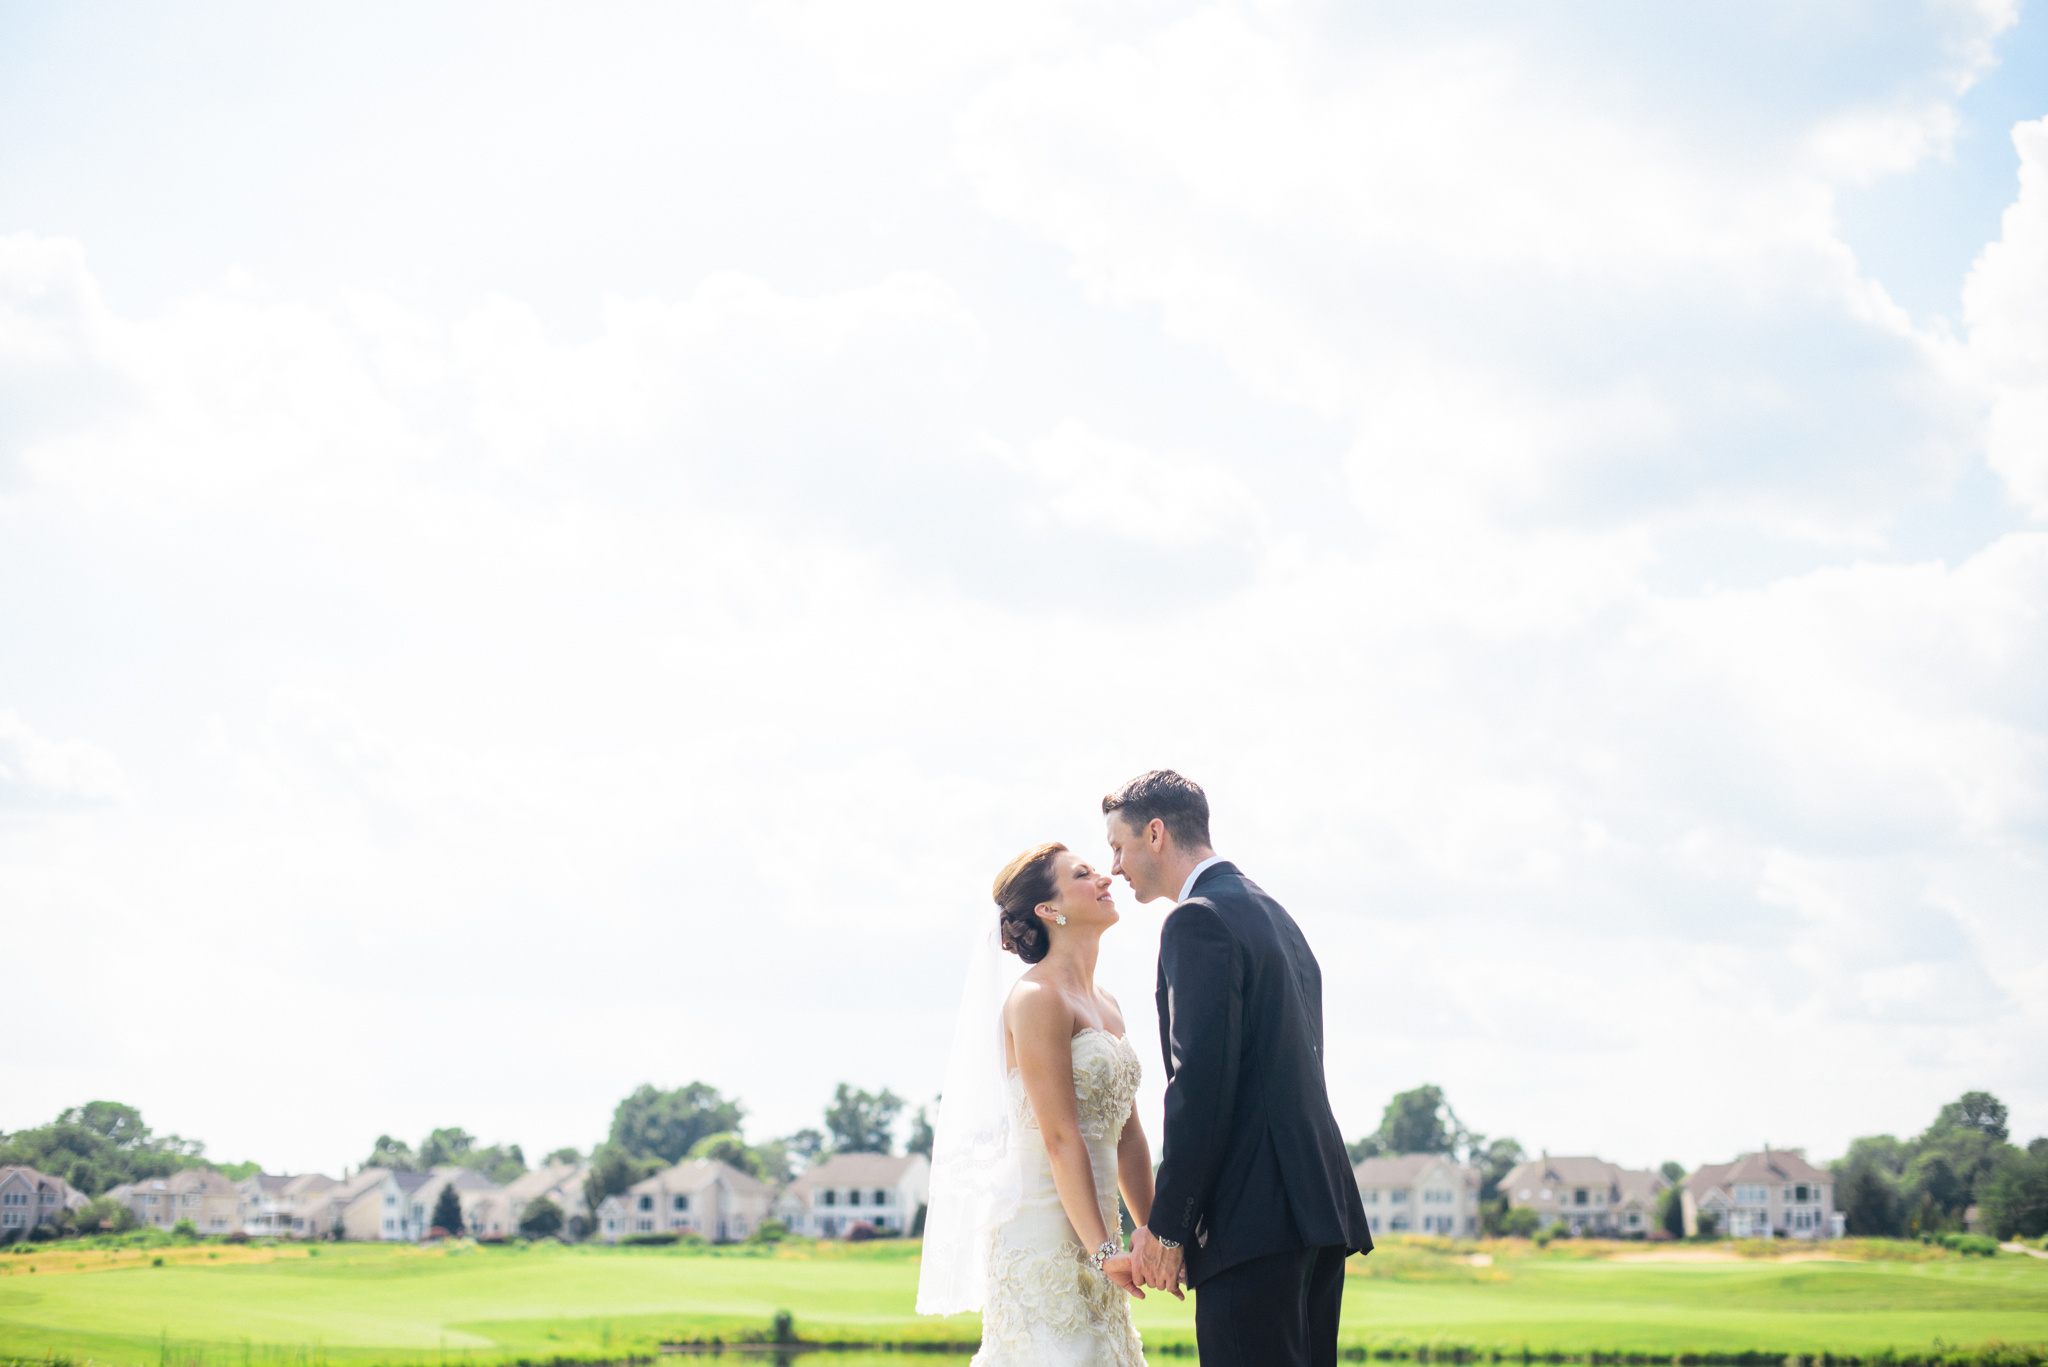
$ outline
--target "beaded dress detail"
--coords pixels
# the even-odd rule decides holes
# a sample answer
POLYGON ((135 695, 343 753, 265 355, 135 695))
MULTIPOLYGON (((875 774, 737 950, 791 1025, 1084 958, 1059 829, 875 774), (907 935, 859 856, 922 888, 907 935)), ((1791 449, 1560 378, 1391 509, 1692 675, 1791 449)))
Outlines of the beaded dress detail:
MULTIPOLYGON (((970 1367, 1143 1367, 1145 1359, 1130 1317, 1128 1295, 1088 1265, 1089 1254, 1066 1216, 1053 1181, 1050 1159, 1019 1075, 1013 1072, 1008 1083, 1022 1144, 1023 1196, 1016 1214, 993 1232, 981 1347, 970 1367)), ((1081 1132, 1086 1142, 1105 1228, 1119 1229, 1116 1148, 1143 1074, 1139 1058, 1127 1040, 1091 1027, 1072 1038, 1074 1081, 1081 1132)))

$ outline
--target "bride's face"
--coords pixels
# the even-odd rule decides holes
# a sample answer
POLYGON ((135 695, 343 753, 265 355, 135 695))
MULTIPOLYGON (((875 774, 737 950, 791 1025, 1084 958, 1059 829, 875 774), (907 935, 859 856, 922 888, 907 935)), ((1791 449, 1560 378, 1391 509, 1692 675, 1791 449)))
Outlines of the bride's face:
POLYGON ((1107 927, 1120 919, 1112 898, 1110 877, 1068 851, 1055 856, 1055 897, 1046 905, 1048 913, 1064 914, 1071 924, 1107 927))

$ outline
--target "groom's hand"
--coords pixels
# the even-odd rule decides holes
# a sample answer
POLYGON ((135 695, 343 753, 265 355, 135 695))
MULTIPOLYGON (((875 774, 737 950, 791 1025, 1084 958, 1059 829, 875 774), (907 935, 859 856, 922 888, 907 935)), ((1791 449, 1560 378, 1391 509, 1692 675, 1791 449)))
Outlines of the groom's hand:
POLYGON ((1135 1258, 1129 1253, 1122 1253, 1105 1260, 1102 1269, 1110 1281, 1128 1294, 1142 1300, 1146 1297, 1142 1285, 1138 1278, 1135 1258))
POLYGON ((1138 1226, 1132 1235, 1131 1250, 1139 1281, 1145 1286, 1171 1293, 1180 1299, 1186 1299, 1181 1288, 1183 1250, 1165 1247, 1146 1226, 1138 1226))

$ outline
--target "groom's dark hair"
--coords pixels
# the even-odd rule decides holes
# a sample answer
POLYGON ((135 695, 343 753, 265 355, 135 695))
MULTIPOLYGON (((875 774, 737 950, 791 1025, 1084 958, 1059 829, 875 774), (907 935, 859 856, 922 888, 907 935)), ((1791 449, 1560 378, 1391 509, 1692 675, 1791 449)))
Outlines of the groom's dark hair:
POLYGON ((1134 832, 1142 832, 1154 818, 1162 821, 1176 844, 1184 849, 1210 847, 1209 806, 1201 786, 1172 770, 1155 770, 1132 779, 1102 800, 1103 814, 1119 813, 1134 832))

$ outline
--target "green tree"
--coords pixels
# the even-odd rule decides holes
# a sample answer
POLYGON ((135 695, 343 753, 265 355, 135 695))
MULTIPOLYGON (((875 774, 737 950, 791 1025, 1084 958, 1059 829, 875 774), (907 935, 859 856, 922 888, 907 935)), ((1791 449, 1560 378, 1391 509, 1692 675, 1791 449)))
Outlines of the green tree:
POLYGON ((806 1128, 797 1131, 780 1142, 786 1147, 787 1151, 806 1166, 813 1164, 826 1152, 826 1140, 824 1134, 818 1130, 806 1128))
POLYGON ((543 1166, 550 1166, 559 1163, 564 1163, 572 1165, 579 1164, 583 1161, 583 1154, 575 1147, 562 1147, 547 1154, 543 1161, 543 1166))
POLYGON ((1683 1182, 1688 1174, 1682 1165, 1675 1161, 1668 1160, 1660 1165, 1659 1171, 1666 1181, 1675 1187, 1683 1182))
POLYGON ((476 1139, 466 1131, 458 1127, 434 1129, 420 1145, 418 1161, 421 1170, 431 1170, 445 1165, 467 1166, 466 1161, 475 1147, 476 1139))
POLYGON ((431 1224, 452 1236, 461 1234, 463 1229, 462 1215, 459 1196, 453 1183, 449 1182, 443 1185, 435 1205, 431 1224))
POLYGON ((885 1087, 878 1095, 852 1089, 849 1084, 843 1082, 836 1088, 834 1104, 825 1111, 824 1120, 833 1142, 833 1149, 840 1153, 891 1153, 893 1145, 893 1126, 904 1102, 885 1087))
POLYGON ((528 1238, 544 1238, 557 1235, 564 1225, 563 1211, 553 1201, 542 1196, 529 1204, 522 1214, 519 1231, 528 1238))
POLYGON ((1378 1135, 1386 1151, 1395 1154, 1432 1153, 1455 1153, 1465 1136, 1440 1087, 1433 1084, 1424 1085, 1395 1095, 1384 1112, 1378 1135))
POLYGON ((397 1171, 419 1171, 422 1165, 415 1156, 410 1145, 387 1134, 379 1134, 370 1154, 360 1165, 365 1168, 382 1168, 397 1171))
POLYGON ((931 1156, 935 1137, 932 1124, 929 1120, 926 1107, 920 1106, 913 1119, 909 1139, 906 1145, 906 1154, 920 1154, 928 1158, 931 1156))
POLYGON ((662 1091, 646 1083, 620 1102, 614 1113, 608 1142, 636 1157, 658 1156, 670 1165, 680 1161, 698 1141, 711 1134, 740 1130, 744 1110, 737 1100, 729 1100, 707 1084, 695 1082, 671 1091, 662 1091))
POLYGON ((1968 1130, 1982 1134, 1995 1142, 2003 1143, 2010 1139, 2007 1128, 2008 1108, 1989 1092, 1967 1092, 1956 1101, 1943 1105, 1928 1134, 1968 1130))
POLYGON ((707 1136, 694 1144, 687 1156, 692 1159, 707 1159, 725 1163, 758 1179, 764 1179, 766 1170, 760 1155, 747 1145, 738 1132, 729 1131, 707 1136))
POLYGON ((599 1145, 592 1155, 590 1171, 585 1177, 584 1194, 590 1213, 594 1217, 603 1201, 609 1197, 625 1191, 636 1183, 668 1166, 661 1158, 652 1156, 644 1158, 637 1157, 616 1144, 599 1145))
POLYGON ((1541 1223, 1537 1212, 1527 1207, 1507 1209, 1500 1218, 1498 1233, 1507 1236, 1525 1238, 1533 1237, 1541 1223))
POLYGON ((1656 1214, 1660 1227, 1674 1238, 1684 1237, 1683 1186, 1675 1182, 1672 1186, 1659 1193, 1656 1214))
POLYGON ((95 1196, 115 1185, 151 1177, 163 1177, 186 1168, 204 1166, 204 1144, 174 1136, 154 1136, 136 1108, 110 1101, 95 1101, 63 1111, 50 1125, 13 1132, 0 1141, 0 1165, 21 1164, 64 1180, 87 1196, 95 1196))
POLYGON ((2048 1233, 2048 1138, 2035 1138, 2024 1151, 2012 1147, 2004 1153, 1983 1187, 1979 1197, 1984 1221, 1999 1240, 2018 1238, 2036 1239, 2048 1233))
POLYGON ((1846 1233, 1858 1237, 1897 1237, 1905 1233, 1900 1199, 1893 1180, 1877 1165, 1866 1162, 1849 1168, 1846 1183, 1837 1178, 1837 1202, 1844 1215, 1846 1233))

